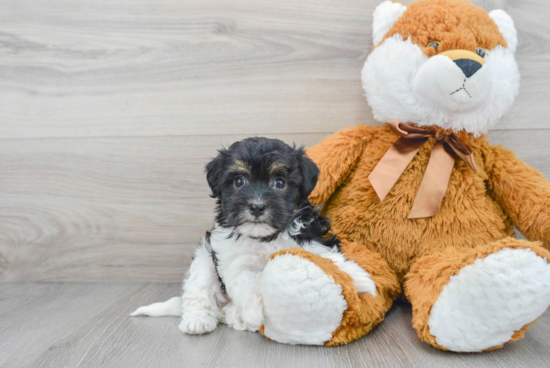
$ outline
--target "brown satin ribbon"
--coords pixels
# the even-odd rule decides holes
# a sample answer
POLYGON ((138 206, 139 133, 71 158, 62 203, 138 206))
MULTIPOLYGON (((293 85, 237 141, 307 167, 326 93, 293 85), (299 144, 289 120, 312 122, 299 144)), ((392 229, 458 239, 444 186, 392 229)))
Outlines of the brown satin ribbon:
POLYGON ((389 124, 392 131, 400 137, 384 155, 368 177, 374 189, 382 202, 414 157, 422 145, 431 137, 435 138, 437 142, 432 149, 429 162, 409 215, 408 219, 432 217, 438 212, 443 198, 446 191, 455 160, 453 153, 466 162, 474 172, 478 172, 472 151, 469 147, 460 142, 454 134, 438 134, 436 130, 407 124, 393 119, 389 124))

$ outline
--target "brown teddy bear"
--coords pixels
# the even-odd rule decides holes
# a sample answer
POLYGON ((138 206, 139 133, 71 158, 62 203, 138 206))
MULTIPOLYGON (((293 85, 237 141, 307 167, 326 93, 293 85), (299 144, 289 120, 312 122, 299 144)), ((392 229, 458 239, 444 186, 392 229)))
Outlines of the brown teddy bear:
MULTIPOLYGON (((368 270, 377 288, 377 297, 359 296, 356 303, 347 303, 357 310, 353 321, 342 322, 339 344, 359 337, 381 321, 402 287, 413 308, 413 324, 421 339, 440 349, 462 352, 491 350, 523 337, 525 332, 550 305, 550 252, 544 248, 550 246, 550 184, 539 172, 518 159, 513 152, 489 143, 484 135, 510 107, 519 89, 519 73, 514 56, 518 38, 512 19, 502 10, 486 11, 463 0, 422 0, 407 6, 387 0, 378 6, 374 14, 373 33, 374 49, 366 61, 362 74, 363 85, 375 118, 386 126, 359 126, 343 130, 306 151, 321 170, 319 181, 310 198, 314 204, 324 203, 323 212, 331 219, 333 231, 343 242, 342 251, 368 270), (515 239, 513 226, 517 227, 530 241, 515 239)), ((343 281, 343 290, 350 287, 343 281)))
MULTIPOLYGON (((519 73, 514 57, 518 40, 512 19, 502 10, 487 12, 463 0, 425 0, 406 6, 386 0, 374 12, 373 36, 375 48, 366 61, 361 78, 376 120, 390 123, 384 127, 360 126, 341 131, 306 152, 320 168, 319 180, 309 199, 315 204, 324 203, 323 211, 332 221, 333 231, 342 241, 341 249, 321 255, 306 251, 315 245, 314 238, 296 248, 291 237, 312 223, 295 222, 289 232, 278 235, 272 254, 252 273, 261 297, 261 333, 272 340, 284 343, 334 346, 347 343, 363 336, 382 320, 402 289, 413 307, 413 323, 421 339, 441 349, 463 352, 490 350, 522 337, 526 330, 550 306, 550 253, 542 245, 550 246, 550 184, 541 174, 518 159, 513 152, 487 142, 485 134, 510 107, 519 88, 519 73), (357 264, 371 287, 365 292, 351 275, 357 264), (513 225, 517 226, 532 242, 514 239, 513 225)), ((181 298, 176 298, 163 304, 169 311, 176 304, 175 314, 181 313, 181 298)))

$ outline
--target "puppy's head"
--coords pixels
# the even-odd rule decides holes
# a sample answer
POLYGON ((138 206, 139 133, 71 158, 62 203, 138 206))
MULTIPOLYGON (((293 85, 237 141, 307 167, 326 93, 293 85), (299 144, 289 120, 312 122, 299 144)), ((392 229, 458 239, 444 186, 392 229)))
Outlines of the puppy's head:
POLYGON ((287 228, 295 217, 298 210, 304 203, 309 204, 307 197, 315 187, 319 172, 315 163, 305 156, 304 150, 291 147, 279 140, 263 138, 249 138, 232 144, 228 149, 220 150, 218 156, 206 165, 207 180, 212 192, 212 196, 218 199, 218 214, 216 220, 221 226, 235 227, 240 234, 256 238, 268 237, 287 228))

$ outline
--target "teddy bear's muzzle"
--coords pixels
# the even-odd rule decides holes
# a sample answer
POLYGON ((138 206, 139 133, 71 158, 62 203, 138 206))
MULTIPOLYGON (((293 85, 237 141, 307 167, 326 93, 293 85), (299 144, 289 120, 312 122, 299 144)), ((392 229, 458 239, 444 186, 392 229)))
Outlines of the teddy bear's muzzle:
POLYGON ((474 111, 483 106, 488 100, 492 86, 491 77, 489 67, 483 58, 473 52, 465 50, 449 50, 432 57, 419 69, 414 79, 413 86, 414 92, 423 100, 434 106, 447 112, 461 113, 474 111))

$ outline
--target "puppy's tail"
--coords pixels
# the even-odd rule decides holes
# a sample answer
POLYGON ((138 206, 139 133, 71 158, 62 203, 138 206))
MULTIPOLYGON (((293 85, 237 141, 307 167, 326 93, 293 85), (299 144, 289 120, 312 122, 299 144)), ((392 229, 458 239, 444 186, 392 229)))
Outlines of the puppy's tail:
POLYGON ((181 297, 174 297, 164 302, 155 303, 147 306, 143 306, 137 309, 137 310, 130 314, 130 316, 148 316, 152 317, 171 316, 182 316, 182 304, 181 297))

